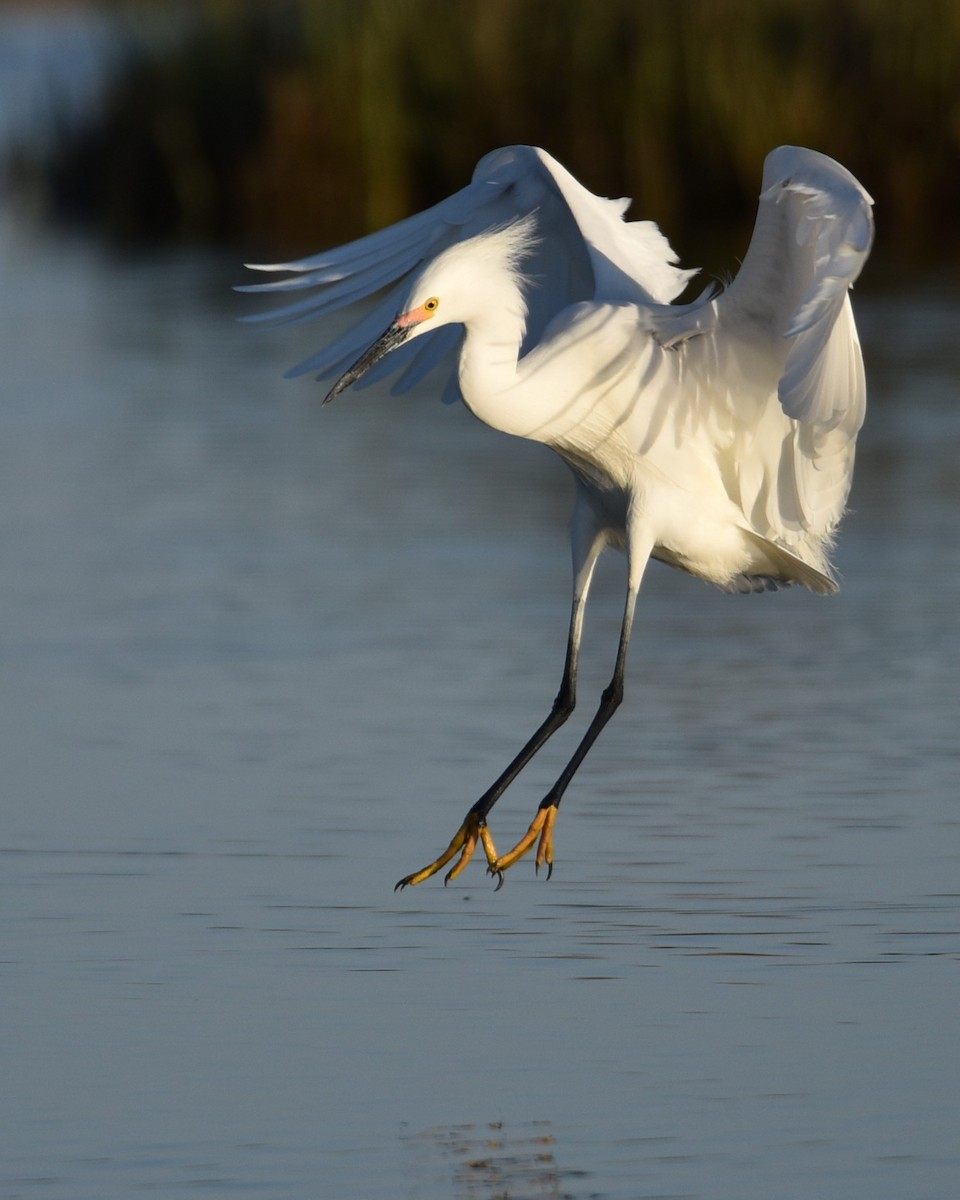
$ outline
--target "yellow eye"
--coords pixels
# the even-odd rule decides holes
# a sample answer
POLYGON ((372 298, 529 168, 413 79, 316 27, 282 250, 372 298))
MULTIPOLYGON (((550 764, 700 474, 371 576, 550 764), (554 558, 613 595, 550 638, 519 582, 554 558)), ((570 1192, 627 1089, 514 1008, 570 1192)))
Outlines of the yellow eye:
POLYGON ((426 312, 431 313, 435 312, 439 306, 439 299, 436 297, 432 297, 425 301, 422 307, 426 312))

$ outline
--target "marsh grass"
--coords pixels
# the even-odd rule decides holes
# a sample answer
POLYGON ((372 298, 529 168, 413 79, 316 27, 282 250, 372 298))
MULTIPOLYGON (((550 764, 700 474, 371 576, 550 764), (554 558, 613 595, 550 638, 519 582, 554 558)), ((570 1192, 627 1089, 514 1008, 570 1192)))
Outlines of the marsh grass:
MULTIPOLYGON (((81 194, 87 216, 130 238, 183 237, 240 241, 280 253, 332 243, 400 218, 463 185, 480 155, 496 146, 519 141, 544 145, 595 191, 633 196, 636 212, 662 222, 688 258, 731 224, 746 236, 765 152, 790 141, 819 148, 847 163, 875 194, 884 240, 915 253, 955 237, 960 200, 960 6, 953 0, 523 0, 283 0, 273 4, 202 0, 181 11, 181 34, 160 51, 139 55, 120 78, 101 122, 64 153, 56 167, 63 210, 81 194)), ((128 20, 157 13, 153 5, 123 8, 128 20)))

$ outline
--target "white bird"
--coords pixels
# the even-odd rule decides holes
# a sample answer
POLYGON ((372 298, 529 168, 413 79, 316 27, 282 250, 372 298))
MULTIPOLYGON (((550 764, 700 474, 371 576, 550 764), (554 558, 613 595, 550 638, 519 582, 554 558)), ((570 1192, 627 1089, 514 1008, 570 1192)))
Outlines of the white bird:
POLYGON ((678 567, 726 591, 757 591, 797 583, 821 594, 837 590, 827 555, 850 488, 856 439, 866 410, 863 365, 848 294, 866 259, 873 239, 872 200, 852 174, 824 154, 782 146, 766 159, 755 230, 739 273, 729 286, 686 304, 671 304, 690 279, 654 223, 623 221, 629 201, 599 199, 543 150, 515 145, 483 157, 469 185, 435 206, 386 229, 313 258, 255 268, 294 274, 246 291, 307 290, 307 297, 265 316, 288 321, 308 318, 385 293, 373 310, 327 348, 289 373, 339 374, 324 403, 360 379, 399 373, 393 391, 406 392, 458 349, 447 391, 497 430, 544 443, 557 452, 574 474, 576 498, 572 520, 573 600, 561 687, 546 719, 465 818, 446 850, 431 865, 400 880, 397 889, 422 882, 459 855, 445 881, 458 876, 482 841, 490 873, 499 877, 539 840, 535 865, 553 869, 553 828, 561 798, 592 744, 620 703, 637 593, 650 557, 678 567), (486 820, 501 794, 573 711, 585 604, 597 558, 607 545, 626 551, 628 565, 626 599, 613 677, 585 734, 518 845, 498 856, 486 820))

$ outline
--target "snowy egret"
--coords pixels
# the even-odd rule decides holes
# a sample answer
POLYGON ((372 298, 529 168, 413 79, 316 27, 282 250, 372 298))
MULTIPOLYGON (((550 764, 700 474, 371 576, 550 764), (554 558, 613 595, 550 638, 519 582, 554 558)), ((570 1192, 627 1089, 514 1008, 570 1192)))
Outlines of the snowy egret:
POLYGON ((562 682, 550 713, 488 790, 470 809, 446 850, 426 867, 401 879, 396 888, 419 884, 457 857, 445 881, 460 875, 480 842, 497 879, 538 841, 536 864, 552 873, 554 825, 562 796, 595 740, 620 703, 635 605, 646 563, 654 557, 728 591, 758 591, 798 583, 820 594, 837 590, 827 555, 850 488, 856 439, 866 409, 863 365, 848 294, 864 263, 873 237, 871 198, 849 171, 823 154, 786 145, 766 159, 755 231, 733 283, 690 303, 672 304, 690 279, 654 223, 624 221, 628 201, 595 197, 544 150, 516 145, 483 157, 469 185, 432 208, 348 245, 299 261, 255 268, 293 274, 247 291, 308 290, 308 296, 263 317, 299 321, 387 292, 377 305, 331 345, 290 372, 337 376, 325 404, 357 381, 400 372, 393 391, 406 392, 458 350, 447 390, 493 428, 550 445, 572 470, 576 494, 572 520, 573 596, 562 682), (625 551, 628 565, 625 605, 612 679, 573 755, 541 803, 525 836, 507 854, 497 854, 486 820, 502 793, 573 711, 585 604, 598 555, 609 545, 625 551))

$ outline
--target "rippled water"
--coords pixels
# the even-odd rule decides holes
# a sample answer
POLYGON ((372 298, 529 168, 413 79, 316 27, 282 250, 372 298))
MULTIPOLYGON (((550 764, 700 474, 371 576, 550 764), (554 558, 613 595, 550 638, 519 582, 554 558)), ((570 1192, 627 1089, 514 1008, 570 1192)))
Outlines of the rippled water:
MULTIPOLYGON (((316 327, 266 334, 235 326, 234 266, 214 259, 113 263, 82 244, 38 240, 8 227, 0 243, 0 328, 4 365, 0 489, 2 722, 0 1196, 104 1200, 141 1194, 492 1199, 500 1197, 951 1200, 960 1177, 958 783, 958 293, 939 288, 857 295, 873 393, 852 506, 840 544, 841 595, 725 597, 664 568, 652 567, 640 603, 626 702, 570 790, 557 831, 557 868, 549 884, 521 863, 498 894, 476 865, 453 884, 392 893, 394 880, 432 856, 545 711, 558 683, 567 615, 569 480, 546 451, 503 439, 433 400, 350 394, 321 413, 316 386, 279 377, 320 336, 316 327)), ((613 663, 623 563, 609 560, 588 619, 581 709, 500 803, 492 827, 503 845, 518 836, 579 734, 613 663)))

